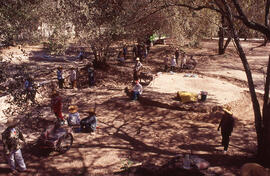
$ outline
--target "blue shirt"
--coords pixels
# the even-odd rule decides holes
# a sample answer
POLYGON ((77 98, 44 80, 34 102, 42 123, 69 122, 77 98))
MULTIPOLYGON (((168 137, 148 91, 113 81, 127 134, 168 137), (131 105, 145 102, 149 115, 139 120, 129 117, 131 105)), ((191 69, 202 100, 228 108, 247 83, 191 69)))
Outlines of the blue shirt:
POLYGON ((71 125, 80 125, 80 116, 78 112, 74 113, 70 113, 68 119, 68 124, 71 125))
POLYGON ((58 70, 57 73, 57 78, 58 80, 63 79, 62 75, 62 71, 58 70))

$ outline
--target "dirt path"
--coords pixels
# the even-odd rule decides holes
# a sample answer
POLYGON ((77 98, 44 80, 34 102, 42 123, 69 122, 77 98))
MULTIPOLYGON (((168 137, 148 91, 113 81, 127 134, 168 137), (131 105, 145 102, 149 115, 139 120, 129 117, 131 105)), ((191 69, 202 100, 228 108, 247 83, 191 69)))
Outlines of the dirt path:
MULTIPOLYGON (((203 49, 186 49, 187 54, 195 54, 199 62, 196 70, 197 78, 184 77, 185 73, 175 74, 164 73, 158 76, 149 86, 145 88, 144 95, 148 100, 142 102, 129 100, 123 92, 124 84, 112 85, 119 79, 118 72, 107 76, 110 82, 104 82, 96 87, 76 90, 66 89, 62 91, 65 103, 64 111, 67 115, 67 107, 70 102, 77 104, 82 117, 87 116, 83 111, 97 103, 98 128, 95 135, 83 134, 74 134, 74 145, 67 153, 60 155, 53 153, 48 157, 38 157, 30 153, 24 154, 29 171, 20 175, 111 175, 124 170, 125 166, 133 166, 143 164, 152 164, 160 166, 166 163, 173 157, 177 155, 191 152, 210 162, 211 166, 219 166, 227 173, 237 174, 240 167, 253 154, 256 142, 250 98, 245 90, 245 79, 239 59, 230 45, 228 54, 221 56, 215 55, 216 41, 202 42, 203 49), (230 104, 233 108, 233 112, 237 119, 237 125, 231 137, 231 143, 228 155, 223 155, 220 144, 221 136, 216 130, 220 119, 209 116, 209 107, 215 104, 230 104), (177 90, 184 90, 194 92, 205 90, 210 92, 206 103, 182 104, 174 98, 177 90), (201 112, 195 108, 207 109, 201 112)), ((49 110, 49 101, 47 97, 38 109, 41 113, 42 117, 33 117, 25 124, 31 124, 24 129, 28 141, 33 140, 40 134, 31 129, 39 124, 42 128, 42 121, 50 120, 56 118, 49 110)), ((255 70, 266 65, 269 46, 249 52, 248 57, 256 73, 254 77, 260 91, 262 84, 260 71, 255 70)), ((38 79, 42 80, 54 77, 53 69, 63 61, 42 58, 29 61, 36 64, 40 70, 46 72, 45 76, 38 79)), ((154 46, 146 67, 153 70, 161 66, 165 46, 154 46)), ((123 75, 131 78, 132 63, 125 66, 115 66, 116 69, 130 74, 123 75)), ((1 158, 0 168, 4 173, 7 166, 1 158)), ((63 62, 68 68, 72 62, 72 56, 67 56, 70 62, 63 62)), ((246 51, 259 43, 252 43, 245 46, 246 51)), ((112 66, 116 63, 112 61, 112 66)))

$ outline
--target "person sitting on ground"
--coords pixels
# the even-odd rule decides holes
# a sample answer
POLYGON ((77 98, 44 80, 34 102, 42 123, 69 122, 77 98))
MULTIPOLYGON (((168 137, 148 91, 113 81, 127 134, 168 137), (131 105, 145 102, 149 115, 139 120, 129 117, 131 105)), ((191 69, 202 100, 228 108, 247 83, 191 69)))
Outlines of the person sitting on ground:
POLYGON ((80 125, 80 116, 78 112, 78 106, 72 105, 68 107, 69 113, 69 117, 68 115, 67 121, 69 126, 75 126, 80 125))
POLYGON ((134 67, 133 80, 135 81, 139 80, 140 71, 143 65, 141 64, 143 63, 141 63, 139 58, 136 58, 136 62, 134 67))
POLYGON ((231 111, 229 110, 232 109, 228 106, 222 108, 223 113, 222 118, 219 125, 217 131, 218 129, 218 132, 221 127, 222 142, 222 146, 224 146, 224 151, 225 155, 228 149, 230 137, 234 127, 234 118, 231 111))
POLYGON ((95 110, 94 108, 90 108, 86 111, 88 112, 88 117, 85 118, 80 121, 80 125, 82 133, 83 132, 94 132, 96 131, 97 123, 97 119, 96 115, 95 110))
POLYGON ((142 93, 143 89, 141 84, 140 84, 138 80, 135 82, 135 86, 133 88, 133 93, 132 100, 137 100, 142 93))
POLYGON ((4 148, 4 151, 7 157, 8 163, 13 173, 16 173, 16 163, 17 163, 19 167, 18 166, 19 171, 26 171, 27 168, 26 167, 22 154, 21 150, 22 146, 22 142, 25 143, 25 140, 22 133, 18 127, 17 126, 17 121, 12 119, 9 119, 6 125, 7 125, 7 129, 2 133, 2 140, 4 148))
POLYGON ((64 118, 62 114, 62 106, 63 106, 62 102, 62 98, 59 93, 58 91, 53 91, 51 101, 51 110, 54 112, 56 117, 58 121, 63 122, 64 120, 64 118))

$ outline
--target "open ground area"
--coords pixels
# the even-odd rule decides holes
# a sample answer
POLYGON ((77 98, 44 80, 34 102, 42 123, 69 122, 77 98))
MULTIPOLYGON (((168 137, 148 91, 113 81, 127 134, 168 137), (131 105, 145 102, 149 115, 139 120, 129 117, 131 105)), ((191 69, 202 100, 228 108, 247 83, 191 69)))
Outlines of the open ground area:
MULTIPOLYGON (((210 167, 219 167, 223 175, 239 175, 239 169, 244 163, 253 161, 256 150, 256 136, 254 124, 254 116, 245 73, 242 64, 232 43, 224 55, 217 55, 217 40, 208 40, 203 42, 196 48, 183 48, 188 55, 193 55, 197 63, 195 70, 184 70, 172 73, 163 71, 163 61, 168 45, 156 45, 152 47, 147 59, 143 63, 145 72, 149 72, 155 75, 153 81, 146 83, 142 80, 143 90, 143 101, 131 101, 123 91, 126 86, 131 86, 134 61, 130 57, 124 65, 119 65, 115 56, 108 61, 110 66, 106 72, 100 70, 96 71, 97 79, 96 86, 90 88, 72 89, 68 88, 61 90, 64 104, 63 113, 67 117, 69 104, 77 104, 82 118, 87 116, 86 109, 96 106, 96 112, 98 121, 97 130, 94 134, 82 133, 73 133, 74 141, 70 150, 60 155, 54 152, 47 156, 39 156, 32 150, 26 148, 23 152, 28 171, 19 175, 92 175, 128 175, 128 168, 148 168, 142 171, 141 175, 148 175, 149 170, 157 170, 166 166, 174 157, 188 153, 204 159, 210 163, 210 167), (218 105, 228 105, 232 107, 233 114, 236 118, 236 124, 231 137, 229 149, 227 154, 223 154, 223 149, 221 145, 221 135, 217 129, 221 118, 212 112, 212 108, 218 105), (208 92, 206 102, 183 103, 176 98, 177 91, 185 91, 197 93, 204 91, 208 92)), ((26 63, 30 65, 36 82, 45 82, 52 79, 56 80, 56 69, 59 65, 63 65, 63 70, 68 74, 71 67, 82 68, 88 61, 76 60, 76 52, 60 56, 48 55, 41 46, 23 46, 24 52, 16 47, 3 49, 1 54, 4 59, 12 54, 14 64, 26 63)), ((23 132, 29 145, 35 141, 43 129, 55 119, 55 115, 51 112, 48 91, 49 86, 44 86, 37 97, 39 106, 29 106, 28 111, 24 115, 29 114, 21 126, 23 132)), ((261 102, 264 86, 264 78, 263 74, 267 65, 270 46, 253 48, 261 44, 257 41, 242 41, 252 71, 257 93, 261 102)), ((0 163, 0 175, 7 175, 8 167, 1 152, 0 163)), ((192 173, 178 171, 178 175, 192 175, 192 173)), ((6 118, 2 114, 1 124, 5 124, 6 118)), ((5 109, 8 105, 2 102, 1 108, 5 109)), ((170 166, 165 175, 170 175, 170 166)))

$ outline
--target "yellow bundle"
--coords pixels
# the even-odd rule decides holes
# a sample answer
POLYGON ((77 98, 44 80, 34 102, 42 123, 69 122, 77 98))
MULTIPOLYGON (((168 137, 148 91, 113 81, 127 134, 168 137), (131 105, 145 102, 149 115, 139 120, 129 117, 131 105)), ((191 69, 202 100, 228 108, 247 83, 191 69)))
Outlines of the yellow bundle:
POLYGON ((180 101, 184 103, 189 102, 194 102, 198 101, 198 94, 196 93, 189 92, 183 91, 179 91, 178 90, 177 95, 180 99, 180 101))

